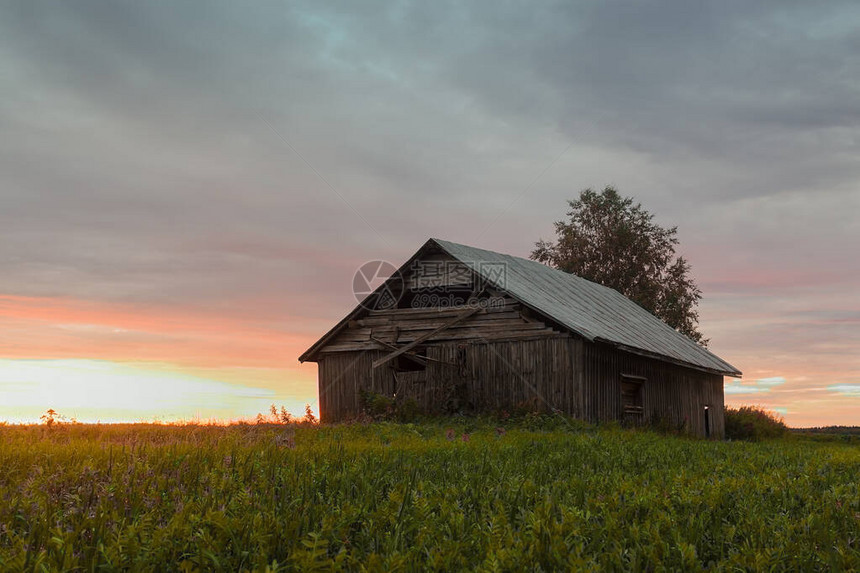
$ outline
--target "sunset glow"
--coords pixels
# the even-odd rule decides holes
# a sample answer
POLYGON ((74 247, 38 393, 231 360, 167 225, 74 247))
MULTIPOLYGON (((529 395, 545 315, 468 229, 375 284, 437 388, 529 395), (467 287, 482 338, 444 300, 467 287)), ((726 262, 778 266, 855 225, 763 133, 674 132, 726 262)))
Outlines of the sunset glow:
MULTIPOLYGON (((165 421, 228 419, 240 416, 250 417, 267 409, 276 399, 275 391, 269 389, 231 384, 181 373, 168 365, 146 364, 129 364, 90 360, 0 360, 0 418, 13 422, 37 422, 48 404, 62 415, 82 422, 165 421)), ((301 406, 290 404, 292 411, 301 412, 301 406)))
POLYGON ((4 354, 0 361, 0 420, 16 423, 38 422, 48 408, 81 422, 174 421, 242 420, 267 412, 272 404, 303 416, 306 403, 316 409, 315 371, 290 359, 302 349, 302 340, 264 325, 184 312, 139 309, 54 298, 0 296, 0 328, 4 333, 4 354))

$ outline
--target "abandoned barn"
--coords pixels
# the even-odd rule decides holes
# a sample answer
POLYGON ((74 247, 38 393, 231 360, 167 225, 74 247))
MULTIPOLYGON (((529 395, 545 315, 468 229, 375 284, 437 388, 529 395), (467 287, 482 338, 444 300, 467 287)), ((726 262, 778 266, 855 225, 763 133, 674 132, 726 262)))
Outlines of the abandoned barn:
POLYGON ((351 419, 361 412, 361 397, 366 391, 403 400, 414 400, 423 411, 498 411, 524 405, 546 411, 556 410, 592 422, 616 420, 632 424, 664 423, 704 437, 723 437, 723 375, 739 377, 741 372, 614 290, 533 261, 432 238, 398 270, 301 356, 299 360, 318 362, 320 419, 329 422, 351 419))

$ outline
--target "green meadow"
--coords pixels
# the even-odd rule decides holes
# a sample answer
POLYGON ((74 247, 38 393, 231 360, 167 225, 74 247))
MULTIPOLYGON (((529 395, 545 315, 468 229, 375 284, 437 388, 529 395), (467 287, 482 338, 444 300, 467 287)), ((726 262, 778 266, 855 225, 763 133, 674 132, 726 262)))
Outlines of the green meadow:
POLYGON ((704 570, 840 571, 860 569, 860 446, 856 440, 813 440, 795 436, 760 442, 715 442, 616 428, 596 428, 558 418, 532 417, 516 422, 458 418, 417 424, 372 423, 336 426, 257 424, 225 426, 65 425, 0 428, 0 571, 278 571, 387 570, 490 571, 615 570, 619 571, 704 570))

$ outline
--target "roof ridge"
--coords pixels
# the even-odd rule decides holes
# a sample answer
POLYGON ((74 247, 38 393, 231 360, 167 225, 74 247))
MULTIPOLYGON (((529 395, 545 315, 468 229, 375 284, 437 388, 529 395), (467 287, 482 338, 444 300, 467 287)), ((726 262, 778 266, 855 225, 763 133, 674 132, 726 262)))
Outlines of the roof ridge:
POLYGON ((503 257, 509 257, 559 273, 567 280, 571 278, 594 285, 602 289, 606 289, 620 295, 629 301, 630 299, 615 289, 613 288, 585 278, 577 274, 553 267, 536 260, 482 248, 443 239, 435 238, 430 239, 438 244, 445 243, 478 251, 482 251, 503 257))

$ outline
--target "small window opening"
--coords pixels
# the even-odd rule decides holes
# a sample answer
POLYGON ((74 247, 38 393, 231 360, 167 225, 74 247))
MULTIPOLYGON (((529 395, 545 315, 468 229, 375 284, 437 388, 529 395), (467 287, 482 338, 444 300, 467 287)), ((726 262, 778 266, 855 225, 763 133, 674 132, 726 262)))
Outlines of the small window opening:
POLYGON ((622 407, 625 417, 632 416, 638 417, 642 415, 644 411, 643 402, 643 383, 645 379, 640 377, 622 376, 621 383, 621 387, 622 407))
POLYGON ((426 358, 427 354, 427 350, 426 346, 418 346, 411 351, 400 355, 395 358, 393 362, 393 367, 396 372, 408 372, 423 371, 426 369, 427 361, 420 358, 426 358))

